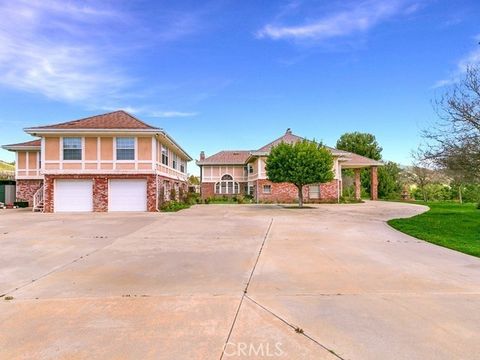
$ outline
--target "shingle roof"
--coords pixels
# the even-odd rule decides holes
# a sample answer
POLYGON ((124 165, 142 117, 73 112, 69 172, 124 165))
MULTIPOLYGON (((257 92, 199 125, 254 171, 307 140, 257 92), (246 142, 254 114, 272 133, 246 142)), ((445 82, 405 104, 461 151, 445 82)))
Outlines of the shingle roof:
POLYGON ((283 142, 284 143, 291 144, 304 140, 302 137, 292 134, 288 129, 287 132, 282 136, 257 150, 257 151, 262 152, 269 152, 272 148, 273 147, 283 142))
POLYGON ((5 147, 39 147, 41 146, 41 142, 40 138, 35 140, 25 142, 12 144, 6 145, 3 146, 5 147))
POLYGON ((381 166, 384 164, 380 161, 374 160, 354 153, 343 151, 342 152, 346 154, 342 156, 348 159, 347 160, 342 162, 342 166, 347 167, 352 166, 360 166, 364 165, 369 166, 381 166))
MULTIPOLYGON (((256 151, 261 152, 270 152, 271 148, 281 143, 293 144, 297 142, 305 140, 305 138, 298 136, 294 134, 288 129, 286 133, 282 136, 259 149, 256 151)), ((341 156, 345 154, 348 154, 348 152, 339 150, 336 149, 331 147, 325 146, 327 148, 331 151, 334 155, 341 156)))
MULTIPOLYGON (((260 148, 260 149, 252 151, 221 151, 203 160, 197 161, 198 165, 244 165, 251 155, 256 156, 263 156, 268 155, 273 146, 275 146, 283 142, 284 143, 292 144, 304 140, 305 138, 295 135, 288 129, 284 135, 260 148)), ((381 162, 343 150, 339 150, 331 147, 326 146, 326 148, 330 150, 334 156, 337 156, 343 160, 342 163, 349 166, 382 166, 381 162)))
POLYGON ((250 151, 221 151, 213 155, 197 162, 198 164, 203 165, 213 164, 232 165, 243 165, 246 161, 250 155, 250 151))
POLYGON ((158 128, 149 125, 140 120, 128 113, 122 110, 80 119, 56 124, 28 128, 31 130, 54 129, 135 129, 154 130, 158 128))

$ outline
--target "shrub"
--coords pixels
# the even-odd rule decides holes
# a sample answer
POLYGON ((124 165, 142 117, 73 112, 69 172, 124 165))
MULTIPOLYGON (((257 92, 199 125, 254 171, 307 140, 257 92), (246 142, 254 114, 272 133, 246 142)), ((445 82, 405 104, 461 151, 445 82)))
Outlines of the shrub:
POLYGON ((188 192, 185 197, 184 203, 185 202, 191 205, 197 204, 201 202, 200 199, 200 197, 198 193, 190 192, 188 192))
POLYGON ((160 210, 164 212, 174 212, 188 208, 192 205, 189 204, 176 201, 168 201, 170 202, 165 202, 165 203, 161 205, 160 210))
POLYGON ((172 188, 170 191, 170 200, 172 201, 176 201, 177 199, 177 194, 175 188, 172 188))

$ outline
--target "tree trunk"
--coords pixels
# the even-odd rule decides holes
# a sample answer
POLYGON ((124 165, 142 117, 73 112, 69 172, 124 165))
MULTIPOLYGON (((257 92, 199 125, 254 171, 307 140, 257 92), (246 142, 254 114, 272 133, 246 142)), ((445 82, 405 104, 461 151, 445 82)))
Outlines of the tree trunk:
POLYGON ((299 207, 303 207, 303 186, 301 185, 297 185, 298 191, 298 199, 299 207))
POLYGON ((463 204, 463 200, 462 193, 461 185, 459 184, 458 190, 459 196, 459 200, 460 204, 463 204))

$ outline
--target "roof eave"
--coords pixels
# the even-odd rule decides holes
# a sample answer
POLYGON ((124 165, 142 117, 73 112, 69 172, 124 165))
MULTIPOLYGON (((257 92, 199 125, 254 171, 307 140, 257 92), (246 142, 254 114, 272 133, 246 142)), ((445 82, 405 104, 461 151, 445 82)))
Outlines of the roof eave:
POLYGON ((12 145, 14 146, 7 145, 3 145, 2 148, 9 151, 21 151, 34 150, 38 150, 38 152, 41 148, 41 146, 18 146, 12 145))
POLYGON ((148 129, 125 129, 120 128, 116 129, 102 129, 88 128, 68 129, 54 128, 50 129, 40 128, 25 128, 24 131, 31 135, 56 134, 69 133, 67 134, 82 133, 113 133, 111 132, 120 133, 151 133, 153 134, 164 131, 160 128, 148 129))
POLYGON ((184 154, 187 159, 187 161, 192 161, 193 159, 178 143, 163 130, 162 130, 155 132, 158 133, 159 133, 166 137, 171 143, 175 146, 184 154))
POLYGON ((247 163, 246 162, 238 163, 218 162, 212 163, 213 162, 208 162, 196 161, 196 165, 201 166, 243 166, 247 163))

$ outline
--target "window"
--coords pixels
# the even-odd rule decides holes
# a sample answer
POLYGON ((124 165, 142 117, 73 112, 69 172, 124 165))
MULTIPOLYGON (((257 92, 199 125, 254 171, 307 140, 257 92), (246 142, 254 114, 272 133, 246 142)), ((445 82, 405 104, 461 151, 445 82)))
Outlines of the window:
POLYGON ((249 172, 249 166, 245 166, 244 169, 244 176, 247 177, 249 172))
POLYGON ((82 160, 82 139, 80 138, 75 138, 71 137, 69 138, 63 138, 63 160, 82 160))
POLYGON ((312 199, 319 199, 320 197, 320 189, 319 185, 309 185, 309 198, 312 199))
POLYGON ((263 193, 266 194, 271 194, 271 185, 263 185, 263 193))
POLYGON ((168 166, 169 164, 168 165, 169 160, 168 155, 168 150, 163 144, 162 147, 162 164, 168 166))
POLYGON ((134 138, 126 137, 117 137, 116 140, 116 159, 119 160, 135 160, 135 140, 134 138))
POLYGON ((254 170, 252 165, 248 165, 249 173, 252 174, 254 170))
POLYGON ((238 194, 240 191, 240 187, 238 182, 233 181, 233 177, 227 174, 222 176, 221 181, 216 183, 215 186, 215 193, 218 194, 238 194))
POLYGON ((174 153, 172 157, 172 167, 175 169, 177 169, 178 160, 178 156, 174 153))
POLYGON ((186 162, 183 160, 181 160, 180 163, 180 171, 183 173, 187 172, 186 171, 186 162))

